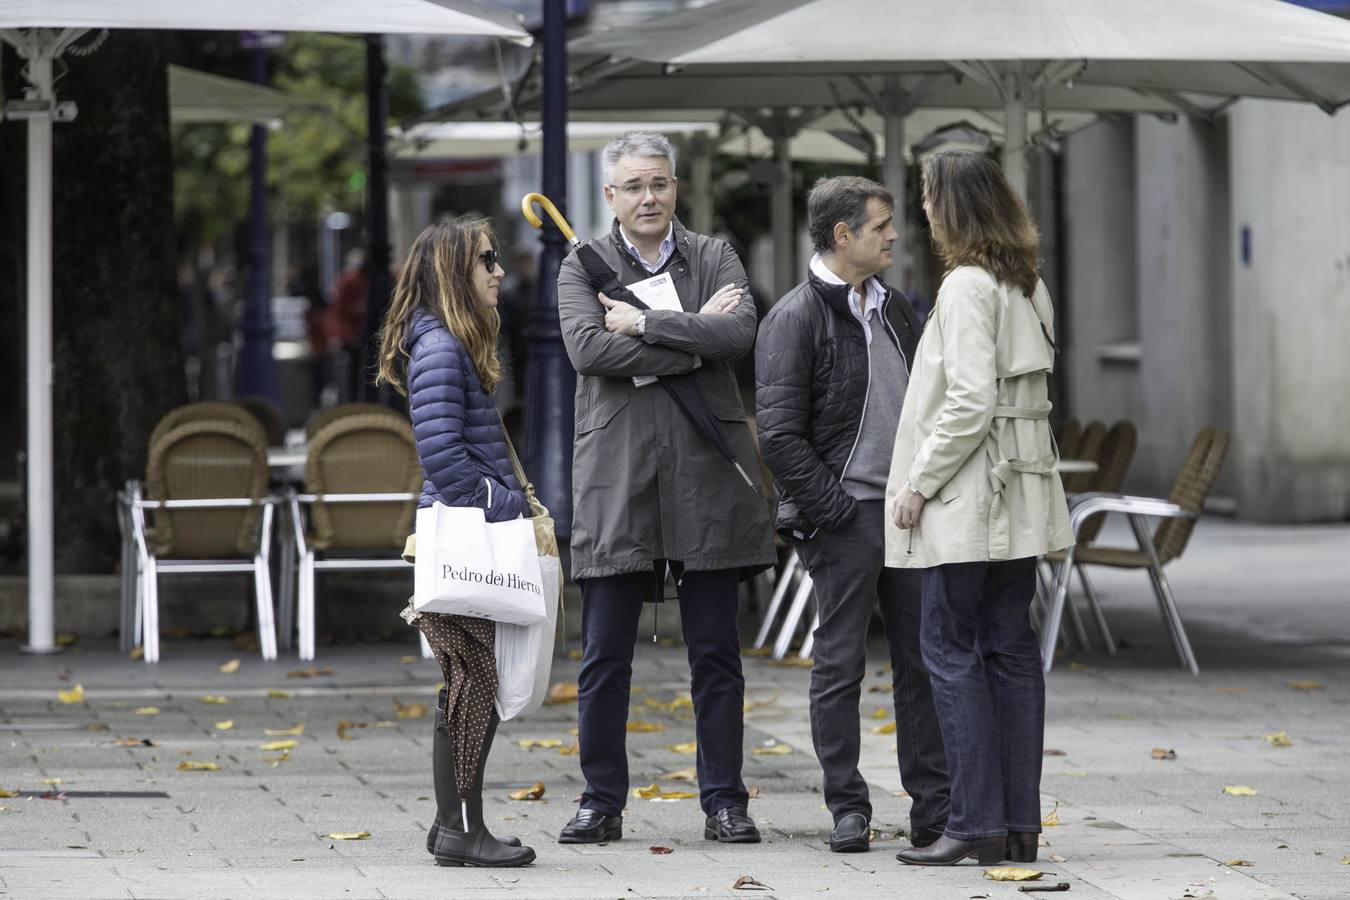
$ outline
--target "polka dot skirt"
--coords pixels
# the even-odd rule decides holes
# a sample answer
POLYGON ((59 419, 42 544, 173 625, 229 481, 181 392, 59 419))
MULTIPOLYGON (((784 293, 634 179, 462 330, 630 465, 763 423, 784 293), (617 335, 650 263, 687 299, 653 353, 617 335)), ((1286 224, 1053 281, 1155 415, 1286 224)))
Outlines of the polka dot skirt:
POLYGON ((424 634, 443 672, 446 686, 446 705, 445 712, 457 783, 461 797, 467 797, 474 782, 477 767, 486 749, 484 745, 495 709, 498 682, 494 650, 495 624, 492 620, 423 612, 412 619, 412 624, 424 634))

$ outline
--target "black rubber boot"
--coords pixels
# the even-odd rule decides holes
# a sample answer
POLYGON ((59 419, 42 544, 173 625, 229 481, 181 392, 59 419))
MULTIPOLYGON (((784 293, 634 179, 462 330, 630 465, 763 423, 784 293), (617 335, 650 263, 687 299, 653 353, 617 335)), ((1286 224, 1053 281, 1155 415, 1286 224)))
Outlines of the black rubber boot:
POLYGON ((483 754, 466 798, 461 798, 455 776, 453 758, 444 721, 442 704, 438 711, 438 720, 433 753, 433 766, 438 818, 429 839, 430 848, 438 866, 514 867, 528 865, 536 858, 533 849, 521 846, 516 838, 514 844, 495 838, 488 830, 483 820, 482 790, 485 765, 496 731, 498 720, 494 714, 484 743, 483 754), (467 829, 464 820, 465 812, 468 818, 467 829))
MULTIPOLYGON (((436 837, 443 824, 463 831, 461 806, 456 800, 448 809, 441 803, 443 778, 449 778, 453 784, 453 758, 449 751, 448 734, 444 713, 446 694, 443 688, 439 696, 434 720, 433 741, 433 772, 434 790, 438 805, 436 817, 430 827, 426 844, 427 853, 434 855, 436 837), (437 757, 436 752, 442 752, 443 758, 437 757)), ((507 836, 497 839, 509 846, 517 847, 522 844, 517 836, 507 836)), ((454 788, 449 789, 453 795, 454 788)))

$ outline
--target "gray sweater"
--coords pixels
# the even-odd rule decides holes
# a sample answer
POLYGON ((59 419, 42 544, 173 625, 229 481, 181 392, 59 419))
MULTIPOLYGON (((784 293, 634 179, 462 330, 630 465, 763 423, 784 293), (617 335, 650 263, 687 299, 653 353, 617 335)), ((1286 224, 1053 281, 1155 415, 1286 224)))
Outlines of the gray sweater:
POLYGON ((842 487, 857 500, 884 499, 898 422, 908 382, 908 374, 902 354, 880 320, 879 309, 873 309, 862 323, 868 334, 869 369, 869 384, 865 409, 856 445, 843 473, 842 487))

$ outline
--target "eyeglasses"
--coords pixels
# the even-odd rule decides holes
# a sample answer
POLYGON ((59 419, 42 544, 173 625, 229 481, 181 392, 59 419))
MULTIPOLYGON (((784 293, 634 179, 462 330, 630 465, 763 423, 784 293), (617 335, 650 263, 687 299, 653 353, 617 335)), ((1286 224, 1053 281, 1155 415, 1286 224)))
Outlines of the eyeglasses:
POLYGON ((483 262, 489 273, 495 272, 500 262, 500 255, 498 251, 494 249, 489 249, 479 253, 478 258, 483 262))
POLYGON ((649 189, 654 196, 661 196, 669 193, 674 187, 676 179, 656 178, 648 182, 632 181, 619 185, 609 184, 610 188, 621 193, 630 198, 638 198, 645 194, 649 189))

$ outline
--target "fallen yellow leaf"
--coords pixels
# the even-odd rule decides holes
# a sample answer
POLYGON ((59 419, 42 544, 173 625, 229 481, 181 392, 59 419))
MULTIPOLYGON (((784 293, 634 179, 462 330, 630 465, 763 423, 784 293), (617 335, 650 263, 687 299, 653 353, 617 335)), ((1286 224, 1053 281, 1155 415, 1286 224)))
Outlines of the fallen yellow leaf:
POLYGON ((85 729, 86 731, 95 732, 105 732, 110 730, 109 726, 106 723, 96 722, 86 724, 85 729))
POLYGON ((543 782, 537 782, 530 787, 519 789, 508 794, 509 799, 520 801, 529 801, 541 799, 545 793, 545 786, 543 782))
POLYGON ((885 708, 879 707, 872 712, 870 717, 873 719, 886 719, 889 714, 885 708))
POLYGON ((332 667, 319 667, 312 666, 301 670, 293 670, 287 673, 287 678, 312 678, 324 676, 332 676, 334 673, 332 667))
POLYGON ((78 635, 67 633, 56 634, 54 639, 56 644, 63 647, 75 644, 78 639, 78 635))
POLYGON ((368 727, 368 723, 344 720, 340 720, 336 725, 337 735, 340 740, 353 740, 353 738, 348 732, 355 729, 368 727))
POLYGON ((305 729, 305 724, 299 724, 289 728, 269 729, 264 729, 265 736, 298 736, 303 734, 305 729))
POLYGON ((159 707, 150 706, 137 708, 135 711, 135 715, 145 716, 154 715, 158 715, 160 711, 159 707))
POLYGON ((290 699, 294 696, 292 692, 278 689, 269 689, 266 696, 270 699, 290 699))
POLYGON ((665 728, 664 724, 659 722, 652 722, 640 720, 634 720, 627 723, 626 730, 631 733, 646 733, 663 732, 665 728))
POLYGON ((1252 861, 1241 859, 1232 859, 1224 862, 1224 865, 1231 867, 1251 867, 1255 865, 1252 861))
POLYGON ((769 657, 773 651, 771 647, 766 646, 757 648, 742 648, 741 655, 746 657, 757 658, 769 657))
POLYGON ((1325 685, 1321 682, 1306 680, 1294 681, 1288 683, 1288 688, 1305 692, 1325 690, 1325 685))
POLYGON ((222 674, 235 674, 239 669, 242 662, 238 659, 231 659, 219 666, 219 672, 222 674))
POLYGON ((218 764, 211 762, 205 762, 185 760, 180 762, 177 768, 180 771, 217 771, 219 768, 218 764))
POLYGON ((896 723, 892 721, 879 726, 875 726, 870 730, 874 734, 881 735, 896 734, 896 723))
POLYGON ((281 763, 289 761, 291 759, 289 750, 285 750, 274 757, 264 756, 262 758, 274 767, 275 767, 281 763))
POLYGON ((400 663, 407 665, 414 664, 419 661, 419 657, 415 655, 404 655, 400 657, 400 663))
POLYGON ((561 747, 563 742, 559 739, 523 739, 517 741, 518 746, 524 749, 549 749, 561 747))
POLYGON ((1038 870, 1014 867, 997 867, 984 870, 984 877, 997 881, 1028 881, 1037 880, 1042 877, 1044 873, 1038 870))
POLYGON ((207 694, 199 698, 200 703, 212 705, 222 705, 232 703, 231 699, 225 696, 211 694, 207 694))
POLYGON ((661 776, 665 780, 683 781, 692 782, 697 782, 698 777, 696 768, 691 766, 671 772, 661 776))
POLYGON ((396 697, 393 702, 397 717, 401 719, 416 718, 423 718, 427 715, 428 705, 424 703, 402 704, 396 697))
POLYGON ((1152 759, 1159 760, 1171 761, 1177 758, 1176 750, 1161 748, 1154 748, 1151 753, 1152 759))
POLYGON ((677 791, 662 791, 660 795, 653 799, 662 800, 675 800, 692 799, 699 796, 696 792, 684 791, 675 790, 677 791))
POLYGON ((769 746, 760 746, 752 749, 753 755, 787 755, 793 753, 793 748, 789 745, 785 743, 777 743, 769 746))
POLYGON ((1057 802, 1053 810, 1042 819, 1041 825, 1045 827, 1052 827, 1059 826, 1061 823, 1058 815, 1057 802))
POLYGON ((157 746, 154 742, 148 739, 126 738, 116 738, 113 742, 114 746, 128 747, 157 746))
POLYGON ((568 652, 568 658, 572 660, 576 660, 578 661, 582 659, 582 653, 580 649, 573 649, 568 652))
POLYGON ((41 779, 41 783, 47 785, 59 785, 63 783, 63 779, 59 777, 51 777, 47 778, 41 779))
POLYGON ((657 796, 661 793, 661 787, 657 784, 653 783, 646 787, 637 788, 633 789, 633 795, 640 799, 650 799, 657 796))
POLYGON ((280 740, 265 742, 257 748, 264 751, 280 751, 292 749, 298 745, 298 741, 291 739, 280 740))
POLYGON ((1340 864, 1346 865, 1350 865, 1350 855, 1344 855, 1340 861, 1340 864))
POLYGON ((1093 672, 1092 668, 1084 664, 1073 661, 1068 662, 1068 668, 1070 671, 1081 672, 1093 672))
POLYGON ((567 756, 574 756, 579 755, 579 742, 574 742, 569 745, 560 747, 558 751, 560 755, 567 756))
POLYGON ((327 834, 328 838, 335 840, 351 841, 358 840, 364 840, 371 837, 371 833, 367 831, 359 831, 357 832, 334 832, 327 834))
POLYGON ((1258 792, 1254 789, 1250 787, 1242 785, 1226 785, 1223 790, 1224 794, 1235 796, 1256 796, 1258 792))
POLYGON ((694 754, 697 750, 697 746, 696 742, 683 742, 678 744, 669 745, 668 749, 676 753, 683 754, 694 754))
POLYGON ((574 682, 559 682, 551 685, 547 696, 544 702, 547 705, 555 705, 574 702, 578 699, 578 685, 574 682))
POLYGON ((758 786, 752 786, 748 788, 747 795, 749 799, 757 799, 760 795, 760 790, 758 786))
POLYGON ((142 646, 136 646, 129 653, 130 659, 135 660, 143 659, 144 651, 142 646))
POLYGON ((58 698, 61 703, 66 704, 83 703, 85 698, 83 686, 77 683, 72 689, 66 690, 58 691, 58 698))
POLYGON ((1269 734, 1263 735, 1263 739, 1275 747, 1288 747, 1292 746, 1292 742, 1284 730, 1269 734))
MULTIPOLYGON (((659 701, 651 697, 644 698, 644 704, 650 708, 661 711, 672 711, 682 708, 692 708, 693 704, 692 699, 688 697, 680 696, 668 702, 659 701)), ((746 707, 751 706, 747 702, 746 707)))
POLYGON ((234 720, 222 720, 224 721, 219 721, 214 724, 214 729, 222 731, 233 729, 234 724, 234 720))
POLYGON ((14 798, 19 796, 19 791, 17 790, 0 789, 0 798, 14 798))

